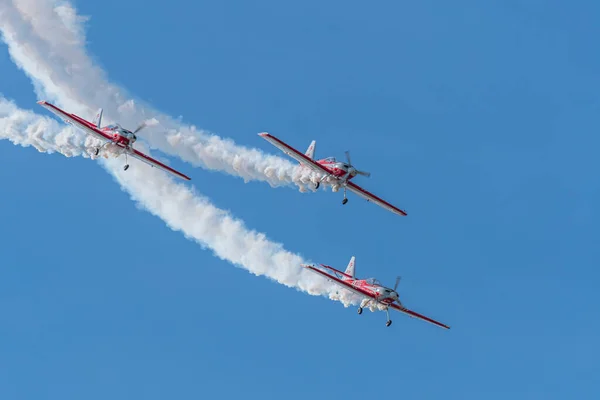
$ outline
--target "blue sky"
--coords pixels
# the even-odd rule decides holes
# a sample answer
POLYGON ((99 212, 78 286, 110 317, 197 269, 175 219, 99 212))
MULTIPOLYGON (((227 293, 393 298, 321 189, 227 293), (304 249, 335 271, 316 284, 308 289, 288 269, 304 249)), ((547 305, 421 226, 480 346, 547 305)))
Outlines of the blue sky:
MULTIPOLYGON (((391 284, 401 274, 400 297, 408 307, 453 326, 449 332, 395 313, 393 326, 385 328, 385 313, 362 313, 323 298, 311 297, 229 265, 138 208, 99 165, 89 160, 48 155, 0 141, 2 195, 0 199, 0 397, 8 399, 144 399, 216 397, 359 398, 372 395, 430 399, 591 398, 598 397, 597 291, 600 188, 597 173, 600 60, 597 50, 599 4, 581 1, 568 7, 559 1, 442 2, 304 2, 294 5, 273 1, 243 2, 132 2, 129 8, 114 0, 76 3, 79 13, 92 16, 88 26, 89 50, 113 80, 162 111, 245 145, 280 154, 255 134, 266 130, 303 150, 316 138, 318 157, 351 152, 355 166, 373 173, 359 183, 409 212, 406 218, 398 217, 354 196, 342 207, 340 193, 306 194, 210 172, 173 160, 172 164, 190 176, 198 190, 257 230, 309 259, 343 268, 353 254, 357 257, 357 274, 391 284)), ((0 52, 0 93, 40 113, 30 81, 10 62, 5 45, 0 52)))

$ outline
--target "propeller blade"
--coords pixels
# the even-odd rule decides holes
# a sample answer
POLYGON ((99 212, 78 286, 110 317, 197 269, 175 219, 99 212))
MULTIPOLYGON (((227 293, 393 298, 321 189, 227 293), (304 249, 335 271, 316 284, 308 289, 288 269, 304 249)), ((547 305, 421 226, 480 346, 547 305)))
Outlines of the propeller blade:
POLYGON ((357 170, 356 173, 363 176, 370 177, 371 173, 370 172, 360 171, 357 170))
POLYGON ((142 122, 133 132, 134 134, 138 132, 142 129, 146 127, 147 126, 146 122, 142 122))
POLYGON ((396 279, 396 281, 394 286, 394 290, 395 292, 397 288, 400 280, 401 278, 399 275, 396 279))
POLYGON ((349 151, 345 151, 346 158, 349 165, 352 165, 349 151))

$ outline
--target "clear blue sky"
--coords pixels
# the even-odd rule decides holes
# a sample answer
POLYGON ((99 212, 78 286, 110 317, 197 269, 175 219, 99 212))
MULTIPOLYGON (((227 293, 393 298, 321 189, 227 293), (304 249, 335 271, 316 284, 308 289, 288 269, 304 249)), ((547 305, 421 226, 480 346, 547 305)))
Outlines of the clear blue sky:
MULTIPOLYGON (((267 130, 303 150, 315 138, 318 156, 338 156, 349 148, 356 167, 373 172, 371 178, 357 178, 361 184, 409 212, 404 219, 354 197, 343 207, 340 193, 299 194, 295 189, 273 188, 174 162, 219 207, 229 209, 251 227, 312 260, 343 268, 354 254, 359 277, 374 276, 389 285, 401 274, 400 295, 406 306, 453 326, 449 332, 395 313, 393 326, 385 328, 385 313, 362 313, 323 298, 309 296, 250 274, 216 258, 134 205, 96 162, 45 155, 0 141, 0 399, 27 399, 304 398, 358 399, 373 396, 413 399, 595 399, 600 395, 598 330, 599 227, 600 72, 598 2, 522 1, 399 2, 305 1, 292 5, 278 1, 161 2, 77 1, 79 13, 92 16, 88 30, 89 50, 113 80, 160 110, 248 146, 280 154, 255 134, 267 130)), ((11 63, 4 45, 0 52, 0 93, 41 114, 29 80, 11 63)))

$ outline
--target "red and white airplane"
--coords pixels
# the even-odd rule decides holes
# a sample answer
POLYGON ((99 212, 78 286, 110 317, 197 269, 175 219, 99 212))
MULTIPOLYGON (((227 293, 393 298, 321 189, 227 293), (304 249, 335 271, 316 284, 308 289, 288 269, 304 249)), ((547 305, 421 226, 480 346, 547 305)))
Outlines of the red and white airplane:
POLYGON ((191 180, 189 177, 150 157, 134 149, 132 145, 137 140, 136 133, 146 126, 144 122, 133 131, 133 132, 123 128, 118 124, 101 127, 101 122, 103 110, 99 109, 92 123, 74 114, 67 113, 67 112, 46 101, 40 101, 37 103, 49 110, 60 118, 65 122, 83 130, 85 133, 90 135, 105 142, 101 147, 96 148, 95 155, 98 155, 102 147, 110 143, 114 144, 121 149, 119 154, 125 154, 126 165, 124 166, 124 170, 128 170, 127 158, 127 154, 148 164, 153 167, 156 167, 164 171, 186 180, 191 180))
POLYGON ((316 141, 313 140, 305 153, 303 154, 269 133, 258 133, 263 138, 300 163, 302 167, 307 167, 318 173, 323 174, 319 182, 316 183, 315 188, 318 188, 322 182, 328 178, 333 178, 344 190, 344 198, 341 204, 346 204, 348 200, 345 192, 348 190, 398 215, 407 216, 406 212, 396 207, 382 199, 367 191, 350 181, 355 175, 370 176, 370 173, 355 169, 351 162, 349 151, 345 151, 347 162, 337 161, 333 156, 318 160, 314 160, 314 156, 316 141))
POLYGON ((306 268, 325 277, 327 279, 352 292, 364 297, 358 309, 358 314, 362 314, 363 308, 372 302, 384 305, 387 316, 386 326, 390 326, 392 322, 389 316, 389 308, 391 308, 411 316, 433 324, 446 329, 450 329, 450 327, 406 308, 399 300, 399 296, 396 290, 401 277, 397 277, 395 285, 393 289, 382 286, 379 281, 373 278, 363 279, 355 279, 355 258, 353 255, 344 273, 327 265, 319 264, 325 271, 312 265, 302 264, 302 267, 306 268))

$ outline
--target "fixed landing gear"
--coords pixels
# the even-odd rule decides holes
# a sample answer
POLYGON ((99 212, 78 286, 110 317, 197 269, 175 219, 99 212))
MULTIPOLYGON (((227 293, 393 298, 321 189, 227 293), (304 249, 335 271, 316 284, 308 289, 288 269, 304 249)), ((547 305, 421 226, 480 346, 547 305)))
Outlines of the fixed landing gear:
MULTIPOLYGON (((364 299, 359 306, 357 310, 358 315, 362 314, 363 310, 363 308, 367 306, 370 302, 371 300, 364 299)), ((385 308, 386 314, 387 316, 386 327, 388 327, 392 324, 392 320, 390 318, 389 313, 389 309, 387 308, 385 308)))
POLYGON ((371 301, 367 299, 363 299, 360 304, 357 311, 359 315, 362 314, 363 310, 363 308, 367 306, 370 302, 371 301))
POLYGON ((392 323, 392 322, 389 316, 389 310, 388 308, 384 309, 386 310, 387 319, 386 323, 386 327, 389 327, 392 323))
POLYGON ((125 154, 126 165, 124 167, 124 171, 127 171, 129 167, 129 165, 127 163, 127 154, 125 154))
POLYGON ((347 191, 345 185, 344 188, 344 199, 342 200, 342 204, 344 205, 348 202, 347 195, 347 191))
POLYGON ((96 156, 98 156, 100 151, 101 150, 107 145, 113 142, 107 142, 105 143, 101 146, 96 148, 94 154, 96 156))
POLYGON ((315 190, 319 188, 320 186, 320 182, 317 182, 315 185, 315 190))

